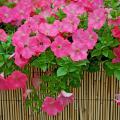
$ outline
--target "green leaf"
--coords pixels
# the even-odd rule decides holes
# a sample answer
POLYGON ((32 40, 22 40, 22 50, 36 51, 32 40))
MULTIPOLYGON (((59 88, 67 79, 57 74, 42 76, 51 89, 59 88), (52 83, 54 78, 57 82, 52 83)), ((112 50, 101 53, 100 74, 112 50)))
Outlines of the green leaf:
POLYGON ((53 24, 55 20, 55 17, 53 16, 49 16, 51 17, 47 17, 47 21, 49 24, 53 24))
POLYGON ((66 67, 59 67, 57 71, 57 75, 58 77, 66 75, 68 71, 66 67))
POLYGON ((119 80, 120 80, 120 70, 115 70, 114 73, 115 77, 119 80))
POLYGON ((104 49, 102 52, 102 53, 104 56, 109 58, 112 59, 115 57, 112 50, 108 49, 104 49))
POLYGON ((39 66, 41 69, 42 70, 45 72, 47 69, 47 64, 42 64, 39 66))
POLYGON ((78 67, 87 65, 89 62, 88 60, 84 60, 82 61, 76 62, 75 66, 79 66, 78 67))
POLYGON ((100 70, 100 67, 99 62, 95 61, 92 61, 89 65, 88 67, 88 71, 91 72, 96 72, 100 70))
POLYGON ((4 65, 4 61, 1 61, 0 63, 0 67, 2 67, 4 65))
POLYGON ((69 76, 69 80, 70 86, 76 88, 80 87, 81 73, 80 74, 77 70, 77 72, 71 73, 69 76))
POLYGON ((35 11, 36 14, 39 14, 41 11, 40 7, 39 9, 38 7, 35 11))
POLYGON ((93 57, 102 55, 101 54, 101 50, 97 49, 96 49, 92 51, 91 56, 93 57))
POLYGON ((60 59, 57 59, 57 63, 59 66, 63 66, 67 64, 72 64, 72 60, 71 62, 70 58, 66 57, 64 57, 60 59))
POLYGON ((69 68, 69 72, 73 72, 77 70, 77 67, 75 66, 70 66, 69 68))
POLYGON ((66 15, 60 8, 59 11, 55 14, 58 16, 59 20, 61 20, 66 17, 66 15))

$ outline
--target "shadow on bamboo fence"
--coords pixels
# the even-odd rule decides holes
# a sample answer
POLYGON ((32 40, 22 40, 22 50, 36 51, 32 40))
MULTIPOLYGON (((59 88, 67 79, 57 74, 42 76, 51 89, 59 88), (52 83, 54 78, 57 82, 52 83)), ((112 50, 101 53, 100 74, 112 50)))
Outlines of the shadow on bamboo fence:
MULTIPOLYGON (((84 78, 81 82, 81 86, 80 89, 75 89, 73 90, 75 95, 75 103, 67 107, 66 108, 64 111, 57 116, 55 117, 50 117, 48 116, 44 113, 38 112, 40 113, 34 113, 29 109, 30 110, 26 110, 23 104, 20 90, 14 91, 0 91, 0 120, 120 120, 120 107, 117 106, 114 101, 115 95, 116 93, 120 93, 120 81, 117 80, 113 77, 107 77, 102 67, 101 65, 101 69, 100 72, 93 73, 89 73, 85 72, 84 74, 84 78)), ((33 73, 36 72, 40 72, 40 74, 44 74, 37 69, 30 69, 32 74, 33 73)), ((31 84, 31 82, 29 82, 28 86, 32 85, 31 84)))

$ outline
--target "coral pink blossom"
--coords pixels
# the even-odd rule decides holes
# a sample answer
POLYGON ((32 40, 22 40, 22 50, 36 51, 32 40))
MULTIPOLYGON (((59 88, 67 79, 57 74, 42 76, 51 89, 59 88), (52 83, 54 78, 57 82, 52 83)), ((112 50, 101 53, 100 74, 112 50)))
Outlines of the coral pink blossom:
POLYGON ((59 112, 60 112, 65 108, 59 103, 61 102, 59 102, 53 98, 51 97, 46 97, 42 105, 42 109, 43 111, 48 113, 48 115, 55 115, 59 112))
POLYGON ((42 34, 40 34, 36 36, 31 38, 30 43, 32 51, 33 51, 37 54, 39 54, 45 51, 51 44, 51 42, 49 38, 42 34))
POLYGON ((110 25, 119 26, 120 24, 120 17, 118 17, 118 18, 114 20, 110 19, 109 18, 108 25, 110 25))
POLYGON ((95 9, 93 12, 89 13, 88 22, 88 26, 95 29, 100 29, 104 24, 106 20, 106 12, 104 8, 98 8, 100 9, 95 9))
POLYGON ((31 31, 27 26, 23 25, 22 26, 18 28, 18 29, 13 35, 12 40, 12 44, 16 47, 22 47, 26 44, 28 44, 29 40, 29 35, 31 32, 31 31))
POLYGON ((89 38, 88 37, 88 33, 83 30, 84 29, 78 29, 80 30, 76 30, 73 34, 72 36, 73 40, 74 41, 78 41, 83 44, 86 44, 87 43, 89 38))
POLYGON ((27 76, 19 71, 15 71, 5 79, 2 77, 0 77, 0 90, 11 90, 19 88, 26 89, 26 86, 27 76))
POLYGON ((80 19, 77 17, 71 15, 71 16, 68 17, 68 16, 62 21, 66 21, 72 24, 74 28, 74 30, 76 30, 80 22, 80 19))
POLYGON ((22 73, 19 71, 15 71, 10 75, 6 78, 6 79, 1 76, 0 77, 0 90, 15 90, 19 88, 21 88, 23 93, 23 100, 24 98, 24 97, 26 89, 26 83, 28 78, 27 77, 24 73, 22 73))
POLYGON ((12 9, 9 8, 5 6, 1 6, 3 7, 0 7, 0 21, 5 22, 3 23, 8 23, 12 21, 14 16, 13 17, 12 9))
POLYGON ((73 61, 78 61, 87 59, 87 52, 88 50, 85 44, 80 43, 79 41, 76 41, 72 43, 72 49, 70 53, 70 56, 73 61))
POLYGON ((93 11, 94 8, 92 3, 90 2, 92 1, 86 0, 79 0, 80 4, 84 7, 85 11, 89 12, 93 11))
POLYGON ((15 57, 14 55, 15 59, 15 64, 20 67, 22 68, 27 64, 29 60, 24 58, 24 56, 23 58, 21 54, 20 53, 21 49, 20 48, 16 48, 15 51, 15 57))
POLYGON ((0 41, 6 42, 7 40, 7 36, 6 32, 2 29, 0 29, 0 41))
POLYGON ((85 31, 88 35, 88 42, 86 43, 88 47, 88 49, 93 49, 96 44, 98 39, 98 35, 91 29, 88 29, 85 31))
POLYGON ((80 19, 77 19, 79 18, 72 15, 68 17, 67 15, 67 17, 63 19, 61 27, 61 32, 67 32, 72 33, 79 28, 78 27, 78 26, 80 22, 80 19))
POLYGON ((68 56, 71 50, 71 43, 67 40, 60 36, 57 36, 54 41, 53 41, 51 45, 51 49, 57 57, 63 57, 68 56))
POLYGON ((57 28, 54 24, 42 23, 41 23, 39 27, 39 32, 44 34, 45 35, 52 37, 55 37, 59 32, 57 28))
POLYGON ((66 4, 65 5, 65 0, 51 0, 54 8, 55 9, 61 8, 62 10, 64 8, 66 4))
POLYGON ((50 0, 34 0, 33 2, 34 6, 40 8, 45 9, 45 10, 50 8, 51 7, 51 3, 50 0))
POLYGON ((116 97, 115 101, 119 106, 120 104, 120 94, 117 94, 116 97))
POLYGON ((34 53, 28 45, 26 48, 25 46, 22 50, 21 48, 21 52, 20 52, 23 58, 24 57, 26 59, 30 59, 34 54, 34 53))
POLYGON ((112 35, 116 38, 120 38, 120 28, 117 26, 116 25, 112 31, 112 35))
POLYGON ((73 103, 74 102, 74 98, 73 93, 68 93, 64 91, 61 91, 60 95, 57 97, 57 101, 58 101, 62 104, 60 105, 66 106, 70 103, 73 103))
POLYGON ((26 88, 26 82, 28 78, 27 77, 27 76, 19 71, 14 71, 11 75, 6 78, 6 80, 9 84, 8 83, 9 86, 7 87, 11 87, 9 89, 23 88, 26 88))
POLYGON ((118 46, 118 47, 113 49, 114 55, 117 57, 113 59, 112 62, 112 63, 116 63, 120 62, 120 46, 118 46))
POLYGON ((83 14, 85 11, 84 7, 80 6, 79 4, 73 3, 72 2, 66 6, 65 7, 63 10, 67 15, 67 16, 71 16, 72 15, 77 16, 83 14))
POLYGON ((103 7, 103 0, 92 0, 93 8, 95 9, 103 7))
POLYGON ((65 20, 61 22, 57 20, 56 20, 54 24, 57 28, 57 30, 61 33, 72 33, 73 31, 73 26, 70 22, 66 21, 65 20))
POLYGON ((27 19, 29 16, 30 18, 30 14, 32 10, 33 5, 32 4, 31 0, 23 0, 25 1, 20 1, 13 9, 12 11, 14 11, 14 16, 15 18, 13 19, 20 20, 27 19), (21 6, 22 6, 22 7, 21 8, 21 6))

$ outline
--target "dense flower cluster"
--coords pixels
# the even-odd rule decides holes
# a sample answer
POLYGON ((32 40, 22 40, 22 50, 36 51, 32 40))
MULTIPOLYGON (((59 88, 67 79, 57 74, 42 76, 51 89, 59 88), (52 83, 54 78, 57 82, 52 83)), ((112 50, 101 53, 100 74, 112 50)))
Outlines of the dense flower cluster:
MULTIPOLYGON (((98 32, 104 25, 107 19, 108 20, 107 16, 109 16, 109 10, 105 8, 103 1, 104 0, 47 0, 7 0, 15 4, 11 7, 3 6, 0 7, 0 24, 10 24, 17 27, 17 29, 12 35, 12 44, 14 47, 14 51, 9 57, 9 59, 13 58, 15 65, 21 69, 25 67, 33 58, 38 57, 47 50, 51 50, 56 58, 59 59, 67 57, 74 63, 85 60, 87 60, 89 54, 95 47, 99 39, 98 32), (80 26, 83 21, 84 23, 87 18, 87 26, 88 27, 84 28, 80 26), (86 19, 82 19, 83 16, 86 19)), ((63 110, 65 106, 74 101, 74 97, 72 93, 67 93, 63 90, 56 99, 47 96, 44 100, 42 105, 42 109, 50 115, 55 115, 63 110)), ((0 80, 0 90, 13 89, 22 88, 23 92, 23 96, 26 100, 28 94, 32 92, 31 90, 27 90, 26 86, 27 76, 19 71, 15 71, 5 79, 1 73, 0 80)), ((109 19, 108 24, 109 26, 113 26, 112 33, 113 37, 118 39, 119 42, 120 38, 120 17, 116 18, 118 19, 112 20, 114 19, 109 19)), ((9 35, 4 29, 0 29, 0 43, 6 43, 9 35)), ((120 46, 113 49, 114 54, 116 58, 111 62, 116 63, 120 62, 120 46)), ((39 81, 38 75, 33 77, 32 83, 35 89, 38 90, 40 89, 40 85, 42 81, 39 81)), ((63 75, 67 74, 66 69, 62 66, 60 69, 62 71, 61 73, 63 75), (62 73, 63 69, 66 73, 62 73)), ((70 71, 76 70, 76 67, 70 71)))
POLYGON ((14 34, 12 40, 13 40, 13 44, 15 47, 15 62, 18 66, 23 67, 24 67, 24 65, 28 63, 29 59, 33 56, 37 56, 43 52, 44 52, 49 46, 56 56, 62 58, 60 57, 70 56, 73 61, 77 61, 87 59, 87 51, 93 49, 96 44, 98 37, 94 30, 97 29, 99 30, 104 24, 106 20, 106 12, 104 8, 103 9, 103 4, 101 0, 97 1, 88 2, 87 0, 79 1, 69 2, 65 0, 59 1, 50 0, 44 1, 34 0, 36 1, 28 0, 24 1, 20 0, 20 2, 19 0, 14 8, 10 8, 3 6, 0 9, 0 13, 1 17, 0 18, 1 22, 6 23, 10 23, 21 26, 18 29, 14 34), (78 31, 78 26, 81 20, 77 17, 87 13, 88 13, 88 28, 87 30, 79 29, 78 31), (56 13, 60 10, 62 10, 66 16, 64 19, 60 20, 57 18, 56 13), (53 24, 49 24, 47 21, 47 17, 55 17, 55 20, 53 24), (41 11, 39 15, 35 15, 35 9, 39 8, 40 6, 41 10, 41 11), (68 36, 69 36, 73 37, 73 41, 71 44, 68 40, 68 36), (25 23, 21 25, 21 20, 23 20, 26 19, 25 23), (64 34, 64 33, 69 34, 65 39, 64 34))

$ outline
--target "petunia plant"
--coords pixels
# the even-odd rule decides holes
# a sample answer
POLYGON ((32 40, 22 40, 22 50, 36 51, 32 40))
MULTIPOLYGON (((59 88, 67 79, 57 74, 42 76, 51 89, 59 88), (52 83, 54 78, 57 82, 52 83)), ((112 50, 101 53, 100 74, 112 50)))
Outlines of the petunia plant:
MULTIPOLYGON (((33 110, 41 111, 41 109, 46 112, 50 115, 55 115, 60 112, 70 103, 74 102, 74 96, 71 92, 72 88, 80 87, 80 81, 83 77, 83 71, 95 72, 99 70, 99 66, 102 62, 107 75, 114 75, 120 81, 120 1, 118 0, 51 0, 1 0, 0 3, 0 90, 11 90, 21 88, 23 93, 23 99, 26 103, 27 107, 31 106, 33 110), (39 73, 34 73, 32 80, 32 84, 31 88, 27 88, 26 82, 31 74, 27 66, 34 68, 39 68, 45 75, 39 75, 39 73), (35 103, 33 108, 32 103, 35 103)), ((115 101, 119 104, 119 96, 115 101)))

